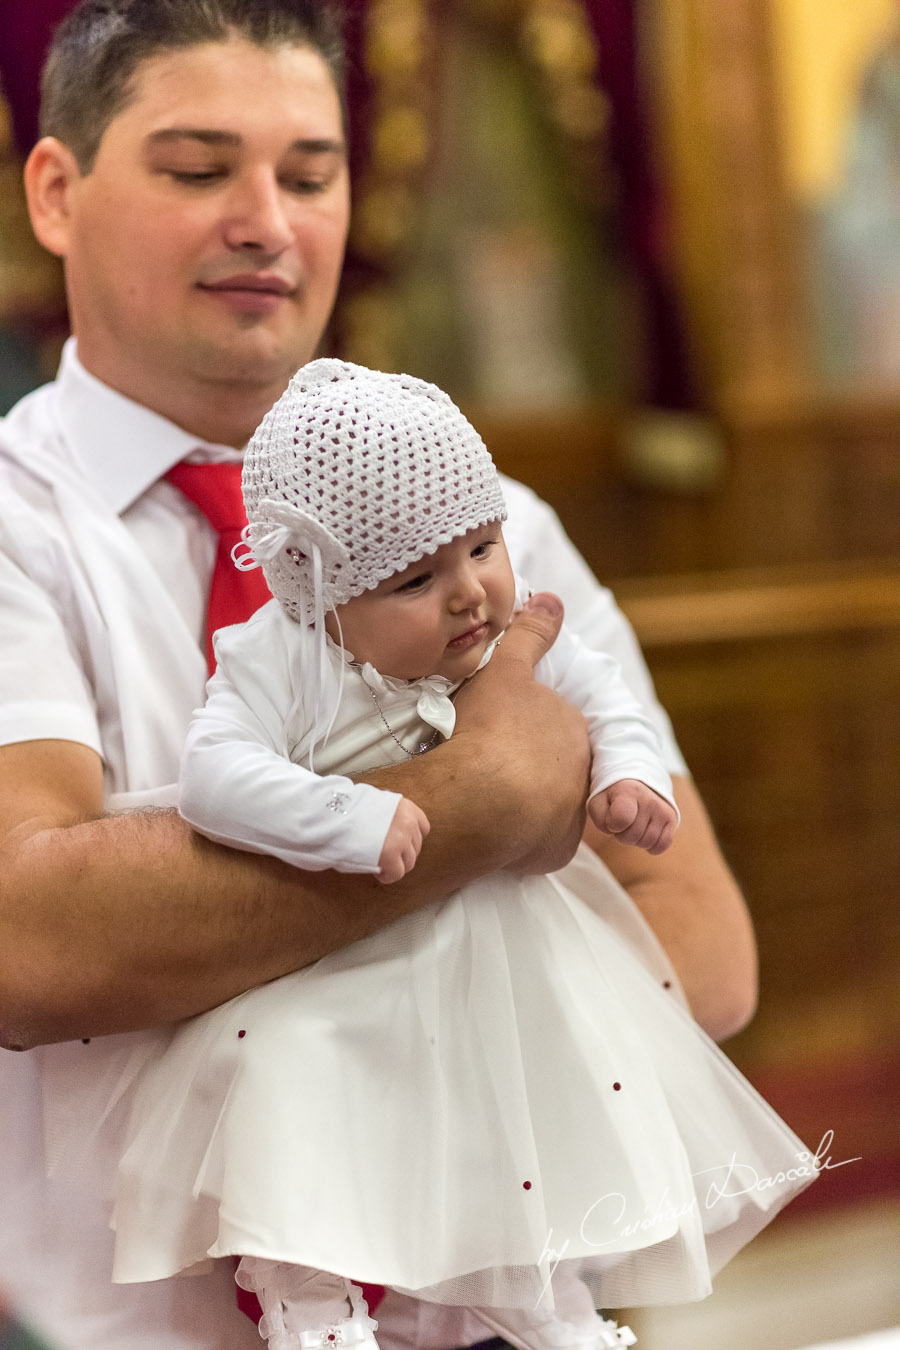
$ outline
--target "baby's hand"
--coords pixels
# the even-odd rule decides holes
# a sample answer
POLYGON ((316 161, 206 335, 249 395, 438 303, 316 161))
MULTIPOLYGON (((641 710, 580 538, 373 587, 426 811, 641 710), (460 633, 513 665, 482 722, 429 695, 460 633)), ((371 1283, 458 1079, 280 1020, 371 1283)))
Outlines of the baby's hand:
POLYGON ((386 884, 398 881, 414 867, 424 840, 430 830, 430 824, 424 812, 409 799, 403 797, 397 807, 389 828, 379 859, 378 880, 386 884))
POLYGON ((597 794, 588 802, 588 812, 593 822, 602 832, 612 835, 621 843, 637 846, 654 856, 663 853, 671 844, 676 826, 677 816, 673 807, 662 797, 641 781, 623 778, 597 794))

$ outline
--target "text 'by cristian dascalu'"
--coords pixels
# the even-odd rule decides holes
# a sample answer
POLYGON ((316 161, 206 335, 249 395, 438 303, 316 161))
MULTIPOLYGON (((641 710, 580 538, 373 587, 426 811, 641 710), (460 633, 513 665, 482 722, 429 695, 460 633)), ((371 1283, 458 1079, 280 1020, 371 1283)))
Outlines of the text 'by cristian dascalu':
MULTIPOLYGON (((784 1185, 812 1180, 823 1172, 861 1160, 858 1156, 834 1162, 829 1155, 835 1132, 828 1130, 814 1153, 798 1151, 796 1165, 769 1176, 762 1175, 751 1165, 740 1162, 735 1154, 727 1162, 691 1175, 690 1195, 674 1197, 667 1186, 654 1205, 644 1205, 639 1214, 628 1216, 626 1197, 620 1192, 612 1191, 596 1198, 586 1210, 580 1226, 578 1252, 584 1256, 584 1245, 596 1251, 616 1250, 624 1240, 629 1242, 655 1230, 666 1236, 674 1232, 681 1220, 699 1213, 701 1206, 708 1211, 729 1200, 755 1193, 762 1195, 784 1185)), ((571 1238, 566 1238, 561 1247, 554 1245, 552 1229, 548 1235, 539 1263, 548 1273, 542 1292, 543 1297, 558 1263, 564 1259, 572 1244, 571 1238)))

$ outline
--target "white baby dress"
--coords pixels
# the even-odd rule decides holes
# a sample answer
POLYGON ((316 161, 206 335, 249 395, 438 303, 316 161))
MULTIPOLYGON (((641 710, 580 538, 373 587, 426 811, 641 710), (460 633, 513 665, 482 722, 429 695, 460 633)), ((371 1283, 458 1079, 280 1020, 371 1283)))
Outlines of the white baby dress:
MULTIPOLYGON (((682 1302, 708 1295, 713 1274, 815 1176, 815 1159, 690 1018, 667 959, 631 901, 595 856, 583 846, 569 866, 549 876, 492 875, 295 974, 276 980, 180 1026, 137 1078, 115 1198, 116 1280, 156 1280, 199 1265, 210 1256, 243 1255, 293 1262, 450 1304, 532 1307, 549 1301, 555 1263, 575 1261, 599 1308, 682 1302)), ((452 705, 440 683, 389 680, 347 662, 343 671, 346 699, 328 745, 315 756, 317 772, 352 772, 400 760, 404 755, 378 715, 371 692, 398 740, 411 746, 453 723, 452 705)), ((261 700, 259 716, 276 720, 287 712, 261 700)), ((337 680, 341 657, 330 647, 331 672, 337 680)))

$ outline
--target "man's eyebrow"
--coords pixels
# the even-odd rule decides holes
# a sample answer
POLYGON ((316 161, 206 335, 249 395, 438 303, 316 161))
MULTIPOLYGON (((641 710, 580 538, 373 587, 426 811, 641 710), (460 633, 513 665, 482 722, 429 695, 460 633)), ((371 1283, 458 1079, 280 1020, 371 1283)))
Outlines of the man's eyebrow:
MULTIPOLYGON (((165 128, 152 132, 146 139, 147 146, 170 143, 183 140, 194 141, 211 146, 237 147, 241 144, 243 138, 237 133, 220 130, 185 126, 165 128)), ((324 154, 329 153, 343 155, 346 149, 343 140, 331 138, 300 138, 291 143, 290 150, 308 154, 324 154)))
POLYGON ((182 140, 191 140, 210 145, 225 145, 232 146, 240 144, 241 138, 238 134, 219 130, 188 127, 177 127, 163 128, 149 134, 146 139, 147 145, 162 144, 182 140))

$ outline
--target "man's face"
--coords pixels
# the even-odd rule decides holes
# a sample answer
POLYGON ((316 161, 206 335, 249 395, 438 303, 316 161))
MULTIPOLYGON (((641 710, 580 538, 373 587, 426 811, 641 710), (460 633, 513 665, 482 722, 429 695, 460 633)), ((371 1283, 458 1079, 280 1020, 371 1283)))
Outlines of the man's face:
POLYGON ((137 69, 132 103, 106 128, 92 171, 73 180, 64 252, 73 322, 82 359, 91 372, 128 395, 170 414, 180 403, 159 394, 169 386, 197 390, 243 386, 277 398, 293 372, 313 356, 334 302, 348 226, 349 188, 340 105, 328 68, 318 53, 304 47, 260 48, 234 35, 227 41, 159 54, 137 69))

